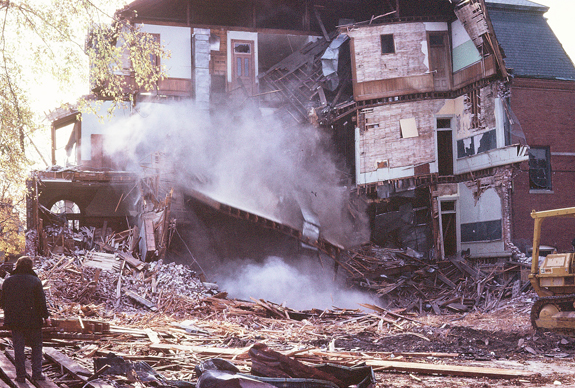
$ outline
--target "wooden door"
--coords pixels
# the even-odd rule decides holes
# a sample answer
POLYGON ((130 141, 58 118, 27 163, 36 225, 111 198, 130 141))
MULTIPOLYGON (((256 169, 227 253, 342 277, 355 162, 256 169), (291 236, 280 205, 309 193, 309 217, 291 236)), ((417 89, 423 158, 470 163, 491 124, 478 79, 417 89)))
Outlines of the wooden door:
POLYGON ((430 70, 433 74, 434 82, 434 89, 437 91, 448 91, 451 87, 451 63, 449 51, 448 36, 446 32, 428 32, 430 70))
POLYGON ((254 41, 246 40, 231 40, 232 58, 232 90, 237 94, 245 93, 246 96, 252 96, 256 94, 255 73, 255 68, 254 41))

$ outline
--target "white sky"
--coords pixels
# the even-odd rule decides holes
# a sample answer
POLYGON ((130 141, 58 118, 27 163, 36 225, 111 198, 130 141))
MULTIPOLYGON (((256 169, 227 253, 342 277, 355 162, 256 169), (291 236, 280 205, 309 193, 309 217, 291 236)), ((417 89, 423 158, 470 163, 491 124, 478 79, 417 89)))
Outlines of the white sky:
POLYGON ((530 0, 536 3, 550 7, 549 11, 545 14, 549 24, 573 62, 575 59, 575 24, 574 20, 575 14, 575 0, 530 0))

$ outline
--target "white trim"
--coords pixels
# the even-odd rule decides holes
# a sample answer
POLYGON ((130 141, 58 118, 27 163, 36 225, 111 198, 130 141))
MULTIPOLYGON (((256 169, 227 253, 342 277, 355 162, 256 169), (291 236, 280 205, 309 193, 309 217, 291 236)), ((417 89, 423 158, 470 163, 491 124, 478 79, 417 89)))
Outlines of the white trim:
POLYGON ((425 22, 422 24, 424 24, 426 31, 432 31, 430 32, 439 31, 448 31, 448 26, 447 22, 425 22))

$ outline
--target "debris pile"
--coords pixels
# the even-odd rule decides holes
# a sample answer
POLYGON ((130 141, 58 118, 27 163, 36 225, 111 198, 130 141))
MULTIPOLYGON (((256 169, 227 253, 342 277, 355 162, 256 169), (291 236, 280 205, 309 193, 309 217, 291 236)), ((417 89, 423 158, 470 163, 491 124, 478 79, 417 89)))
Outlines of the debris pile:
POLYGON ((111 311, 133 312, 145 308, 154 311, 160 309, 164 312, 178 314, 194 308, 202 297, 213 295, 214 286, 204 284, 196 273, 187 266, 173 263, 165 264, 159 262, 147 263, 139 262, 135 259, 125 261, 122 256, 92 251, 83 256, 57 256, 43 259, 39 275, 45 282, 48 292, 49 300, 54 302, 54 307, 62 311, 63 306, 80 305, 91 305, 90 313, 102 316, 109 315, 111 311), (98 313, 107 310, 108 314, 98 313))
POLYGON ((494 263, 484 264, 484 268, 461 257, 454 257, 439 261, 429 261, 413 250, 388 249, 369 245, 350 254, 346 264, 351 275, 348 281, 352 285, 372 291, 379 295, 383 305, 393 309, 398 307, 401 311, 422 314, 429 312, 439 314, 450 312, 466 312, 475 309, 486 311, 497 308, 502 299, 517 296, 528 288, 530 284, 525 274, 528 267, 523 263, 507 260, 498 260, 494 263))

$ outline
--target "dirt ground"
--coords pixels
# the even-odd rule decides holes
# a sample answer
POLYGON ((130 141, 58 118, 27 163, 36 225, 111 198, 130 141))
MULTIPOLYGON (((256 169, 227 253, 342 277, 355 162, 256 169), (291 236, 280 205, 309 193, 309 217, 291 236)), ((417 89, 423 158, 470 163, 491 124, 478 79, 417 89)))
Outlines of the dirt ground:
MULTIPOLYGON (((412 333, 405 333, 390 337, 378 338, 357 336, 337 339, 335 343, 336 347, 348 350, 399 352, 427 352, 458 353, 457 357, 440 359, 429 356, 425 362, 456 365, 518 369, 536 372, 537 376, 524 379, 493 379, 435 376, 381 372, 376 371, 378 388, 389 387, 553 387, 560 386, 575 387, 575 338, 551 333, 534 332, 528 318, 534 294, 528 294, 514 300, 506 302, 493 311, 484 313, 476 312, 465 315, 434 315, 416 318, 425 325, 412 329, 412 333)), ((398 360, 410 361, 404 357, 397 357, 398 360)))

